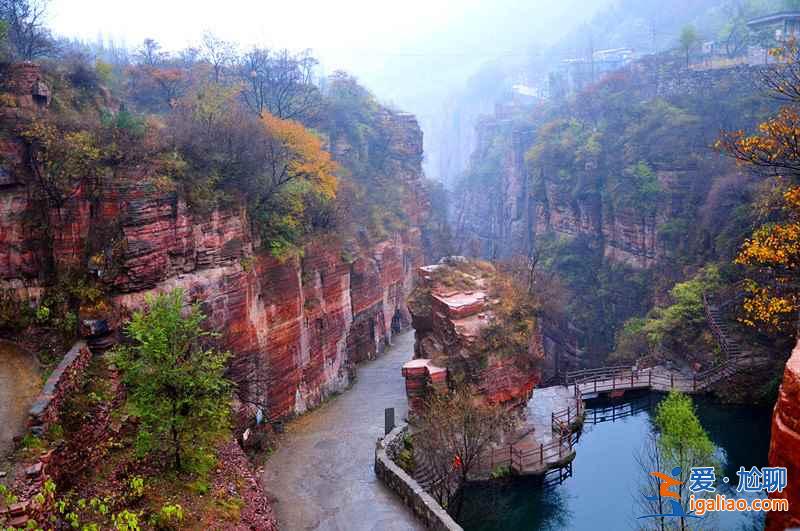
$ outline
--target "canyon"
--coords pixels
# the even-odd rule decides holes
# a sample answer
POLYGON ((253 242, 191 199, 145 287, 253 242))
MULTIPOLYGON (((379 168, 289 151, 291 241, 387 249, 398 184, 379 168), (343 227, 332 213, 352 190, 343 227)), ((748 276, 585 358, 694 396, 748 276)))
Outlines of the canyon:
MULTIPOLYGON (((7 133, 0 142, 3 164, 0 179, 0 287, 6 297, 34 306, 44 294, 47 279, 75 270, 92 274, 108 288, 109 304, 99 308, 82 308, 79 318, 89 339, 118 334, 125 318, 144 304, 148 295, 183 287, 191 302, 200 304, 212 329, 221 333, 221 345, 234 353, 233 378, 242 383, 242 414, 251 419, 260 414, 269 419, 283 419, 306 411, 353 383, 358 362, 376 357, 388 346, 394 333, 411 323, 405 300, 413 287, 415 268, 423 263, 418 223, 426 207, 417 183, 421 177, 422 133, 412 116, 384 110, 381 119, 396 135, 391 139, 392 155, 412 162, 391 178, 404 180, 415 193, 406 203, 412 224, 377 242, 346 242, 328 238, 308 243, 302 256, 280 261, 263 251, 243 207, 219 208, 198 215, 176 193, 157 189, 150 178, 159 170, 152 167, 125 168, 97 193, 80 187, 61 206, 48 211, 52 235, 33 220, 35 176, 29 164, 20 132, 47 109, 48 100, 36 95, 47 88, 40 68, 30 62, 11 66, 0 111, 0 125, 7 133)), ((352 148, 340 140, 333 146, 334 157, 352 148)))

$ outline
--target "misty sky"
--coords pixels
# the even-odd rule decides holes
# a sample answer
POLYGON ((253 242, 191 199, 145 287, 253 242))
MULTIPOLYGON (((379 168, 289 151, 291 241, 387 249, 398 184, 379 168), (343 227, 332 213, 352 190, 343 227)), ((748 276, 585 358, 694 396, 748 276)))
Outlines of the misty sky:
POLYGON ((406 93, 408 83, 396 82, 412 75, 415 67, 426 74, 416 80, 427 90, 440 79, 467 76, 476 65, 500 55, 525 54, 528 42, 547 42, 590 14, 599 1, 487 0, 405 0, 401 1, 337 0, 197 1, 177 0, 51 0, 50 25, 57 34, 95 40, 100 34, 134 46, 147 37, 157 38, 166 48, 175 50, 198 42, 204 30, 210 29, 223 38, 240 42, 246 47, 253 45, 298 49, 311 48, 323 60, 326 71, 345 69, 355 74, 382 97, 401 104, 414 96, 406 93))
POLYGON ((135 49, 146 37, 155 38, 167 49, 173 51, 198 44, 204 31, 210 30, 222 38, 238 42, 244 50, 254 45, 272 48, 287 48, 297 51, 310 48, 322 64, 321 74, 328 74, 340 68, 352 73, 384 102, 417 115, 426 134, 426 154, 433 159, 442 134, 436 126, 447 120, 443 110, 481 65, 499 57, 522 60, 530 52, 550 44, 578 25, 587 21, 598 8, 615 0, 260 0, 191 1, 187 0, 50 0, 49 25, 57 35, 96 41, 100 36, 135 49))

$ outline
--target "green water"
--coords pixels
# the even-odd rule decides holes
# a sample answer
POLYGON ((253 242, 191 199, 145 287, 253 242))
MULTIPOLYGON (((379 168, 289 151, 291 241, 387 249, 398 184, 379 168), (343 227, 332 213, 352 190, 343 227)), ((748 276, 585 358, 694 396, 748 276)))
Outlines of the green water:
MULTIPOLYGON (((559 485, 544 488, 539 480, 515 479, 502 484, 472 486, 466 491, 462 511, 457 519, 467 531, 520 530, 615 530, 640 529, 641 522, 635 518, 644 513, 637 500, 641 497, 640 488, 647 474, 636 460, 652 430, 652 410, 643 410, 636 414, 616 421, 586 426, 577 447, 577 454, 572 466, 572 475, 559 485)), ((767 462, 771 411, 769 407, 722 405, 706 399, 697 399, 698 417, 717 448, 718 458, 722 466, 718 479, 724 474, 735 483, 738 467, 765 466, 767 462)), ((741 513, 719 513, 702 520, 702 529, 763 529, 763 519, 760 515, 741 513)), ((720 493, 735 496, 734 488, 723 486, 719 480, 716 485, 720 493)), ((654 395, 653 404, 662 398, 654 395)))

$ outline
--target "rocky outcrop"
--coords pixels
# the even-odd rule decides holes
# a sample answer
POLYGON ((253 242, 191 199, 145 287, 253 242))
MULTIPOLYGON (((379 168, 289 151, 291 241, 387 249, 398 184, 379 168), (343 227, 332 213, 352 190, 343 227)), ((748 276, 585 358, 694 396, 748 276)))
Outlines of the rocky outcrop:
POLYGON ((403 367, 409 406, 412 412, 422 406, 426 395, 431 389, 444 389, 461 381, 473 385, 480 396, 489 403, 514 407, 523 405, 529 399, 533 389, 540 379, 540 367, 544 357, 542 338, 536 323, 527 341, 527 353, 519 356, 483 351, 483 331, 498 319, 493 306, 499 302, 492 293, 497 272, 489 263, 471 262, 459 257, 444 259, 444 263, 418 268, 418 287, 412 295, 410 303, 413 325, 416 333, 415 358, 403 367))
MULTIPOLYGON (((601 101, 607 90, 624 97, 632 106, 644 103, 675 102, 684 110, 686 98, 703 99, 705 112, 712 116, 717 105, 752 96, 762 67, 742 66, 704 70, 686 69, 682 62, 663 56, 652 56, 636 61, 619 71, 611 73, 571 100, 552 99, 546 112, 534 107, 505 103, 498 105, 493 115, 483 117, 476 124, 476 144, 470 163, 472 179, 462 187, 463 196, 457 198, 453 227, 460 251, 485 258, 502 259, 517 255, 526 256, 539 235, 553 233, 570 238, 584 235, 601 246, 606 257, 614 262, 641 269, 654 267, 663 259, 667 250, 659 239, 659 229, 687 208, 683 202, 688 192, 698 188, 696 184, 733 172, 729 168, 711 167, 704 152, 695 152, 695 146, 673 146, 682 156, 651 156, 646 160, 657 178, 663 196, 654 210, 619 205, 611 199, 620 193, 609 188, 608 177, 625 172, 624 166, 606 160, 619 154, 602 154, 599 161, 579 154, 580 164, 567 168, 567 162, 552 163, 545 161, 532 169, 526 161, 526 153, 536 143, 541 127, 555 116, 580 120, 593 112, 592 102, 601 101), (490 184, 480 177, 485 174, 490 184)), ((711 144, 715 141, 717 117, 713 117, 714 128, 701 142, 711 144)), ((635 148, 635 138, 629 143, 635 148)))
MULTIPOLYGON (((303 412, 351 383, 356 362, 377 356, 390 341, 393 333, 411 323, 405 300, 414 285, 413 270, 422 264, 420 230, 415 227, 424 206, 416 191, 421 176, 422 136, 414 116, 387 111, 381 113, 382 124, 392 132, 392 159, 400 161, 391 176, 408 184, 407 214, 412 223, 379 242, 347 241, 329 235, 306 246, 302 257, 281 262, 261 251, 244 208, 230 207, 195 213, 176 193, 158 185, 157 168, 122 168, 99 190, 76 189, 57 210, 37 197, 35 179, 25 158, 25 147, 19 135, 36 114, 46 112, 47 103, 35 94, 42 91, 42 77, 35 65, 26 64, 6 72, 0 102, 0 128, 7 132, 0 142, 0 291, 32 304, 41 297, 45 284, 58 272, 76 270, 94 275, 107 287, 112 308, 104 311, 108 327, 117 329, 126 316, 143 305, 149 294, 183 287, 191 301, 201 304, 211 326, 221 334, 222 346, 233 352, 232 377, 240 382, 242 403, 253 417, 260 407, 264 416, 276 419, 303 412), (50 222, 42 224, 42 212, 50 222)), ((80 316, 83 323, 93 323, 99 318, 90 307, 80 316)))
POLYGON ((789 512, 768 512, 766 530, 771 531, 779 531, 800 526, 800 482, 796 481, 800 474, 800 343, 797 344, 786 366, 773 416, 769 457, 769 466, 787 467, 788 486, 782 493, 775 493, 770 496, 789 499, 789 512))

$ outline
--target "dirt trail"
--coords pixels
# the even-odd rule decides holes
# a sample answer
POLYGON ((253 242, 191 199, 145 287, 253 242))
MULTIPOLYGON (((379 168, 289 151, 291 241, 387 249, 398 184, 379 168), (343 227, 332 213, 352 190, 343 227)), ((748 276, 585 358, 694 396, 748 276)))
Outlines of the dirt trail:
POLYGON ((424 529, 398 497, 378 481, 373 470, 375 441, 383 434, 384 407, 395 407, 398 421, 406 416, 406 401, 401 366, 412 357, 414 337, 413 331, 396 337, 393 346, 377 360, 359 365, 357 383, 347 392, 290 424, 280 447, 267 463, 262 481, 270 497, 278 501, 273 505, 282 529, 293 531, 310 530, 341 531, 374 530, 413 530, 424 529))
POLYGON ((11 343, 0 340, 0 457, 12 448, 13 437, 20 434, 24 431, 28 411, 39 391, 41 386, 41 378, 35 361, 32 356, 11 343))

